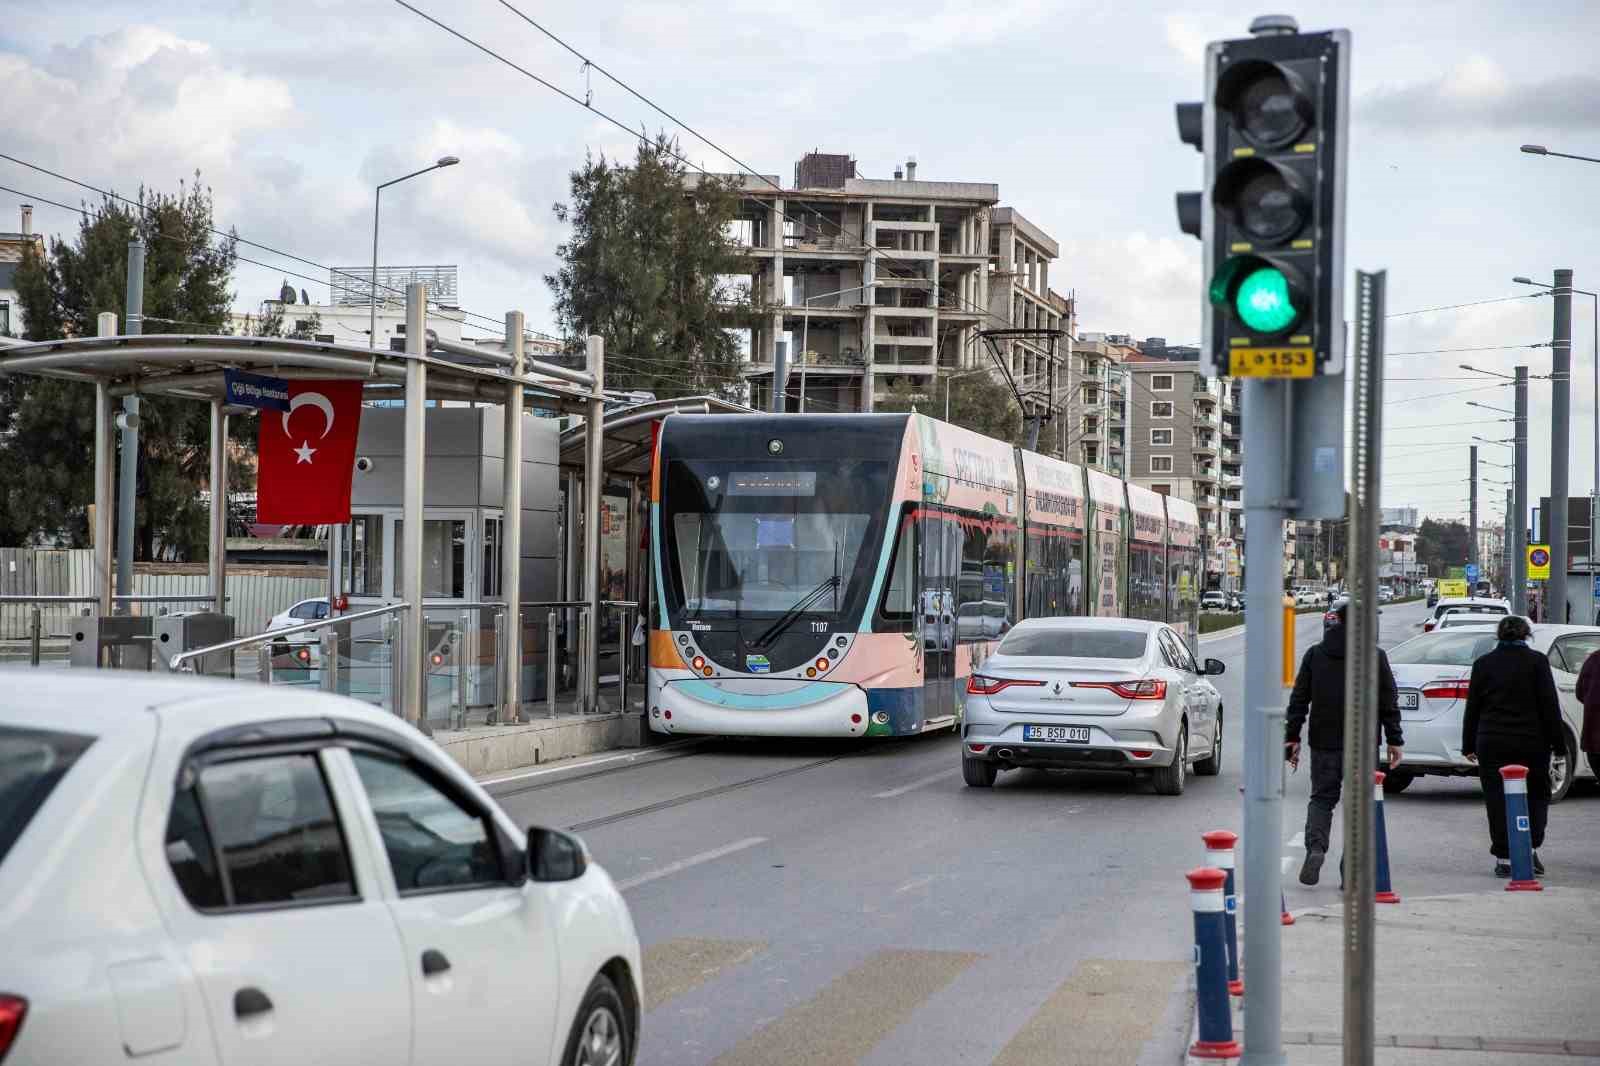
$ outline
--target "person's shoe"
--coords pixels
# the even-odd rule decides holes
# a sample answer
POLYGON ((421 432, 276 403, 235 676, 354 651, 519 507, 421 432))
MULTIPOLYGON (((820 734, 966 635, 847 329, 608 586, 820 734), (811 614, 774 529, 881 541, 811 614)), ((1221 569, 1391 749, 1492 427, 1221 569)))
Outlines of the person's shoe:
POLYGON ((1493 870, 1496 877, 1509 879, 1511 876, 1511 867, 1508 861, 1497 860, 1493 870))
POLYGON ((1532 852, 1532 859, 1533 871, 1536 876, 1541 876, 1545 875, 1545 868, 1537 851, 1532 852))
POLYGON ((1299 876, 1299 880, 1303 885, 1314 886, 1318 883, 1320 876, 1320 870, 1326 855, 1325 849, 1308 849, 1299 876))

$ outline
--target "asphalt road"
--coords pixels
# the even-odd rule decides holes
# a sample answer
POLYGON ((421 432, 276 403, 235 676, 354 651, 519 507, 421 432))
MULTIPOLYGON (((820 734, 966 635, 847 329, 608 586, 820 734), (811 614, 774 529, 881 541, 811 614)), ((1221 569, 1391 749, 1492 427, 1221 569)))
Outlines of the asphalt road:
MULTIPOLYGON (((640 1059, 647 1066, 957 1063, 1145 1064, 1178 1062, 1187 1034, 1186 985, 1193 933, 1183 873, 1203 858, 1202 830, 1239 827, 1243 633, 1202 640, 1204 654, 1224 660, 1225 759, 1218 778, 1191 777, 1183 797, 1158 797, 1148 783, 1113 774, 1008 772, 991 792, 963 786, 953 736, 886 743, 742 742, 691 744, 503 781, 491 787, 518 821, 575 828, 627 894, 646 951, 647 1005, 640 1059)), ((1396 890, 1416 895, 1493 889, 1479 790, 1474 783, 1427 779, 1389 801, 1388 822, 1396 890)), ((1600 798, 1583 782, 1555 812, 1545 853, 1552 883, 1594 883, 1600 862, 1571 842, 1600 836, 1600 798)), ((1290 909, 1336 902, 1337 873, 1332 862, 1314 891, 1285 876, 1290 909)), ((1415 604, 1385 609, 1381 642, 1391 645, 1419 631, 1423 608, 1415 604)), ((1308 774, 1290 776, 1283 839, 1293 841, 1303 821, 1308 774)), ((1319 615, 1299 619, 1301 649, 1320 635, 1319 615)))

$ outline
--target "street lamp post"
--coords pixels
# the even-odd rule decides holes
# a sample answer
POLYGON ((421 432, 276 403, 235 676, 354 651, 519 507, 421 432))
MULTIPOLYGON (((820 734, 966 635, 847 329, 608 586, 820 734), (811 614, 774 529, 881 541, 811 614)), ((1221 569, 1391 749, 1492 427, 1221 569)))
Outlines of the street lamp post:
POLYGON ((455 165, 461 162, 457 156, 448 155, 440 158, 432 165, 395 179, 377 185, 375 193, 373 250, 372 255, 372 270, 370 282, 369 349, 376 349, 376 330, 378 247, 381 191, 385 188, 435 170, 455 165))
MULTIPOLYGON (((1514 613, 1526 614, 1526 517, 1528 510, 1527 450, 1528 442, 1527 393, 1529 375, 1525 366, 1515 367, 1513 375, 1484 370, 1462 363, 1460 369, 1510 381, 1515 387, 1513 415, 1514 435, 1509 442, 1478 438, 1481 442, 1502 445, 1511 444, 1514 449, 1515 508, 1516 514, 1511 605, 1514 613)), ((1505 413, 1504 409, 1494 408, 1475 403, 1479 408, 1505 413)))

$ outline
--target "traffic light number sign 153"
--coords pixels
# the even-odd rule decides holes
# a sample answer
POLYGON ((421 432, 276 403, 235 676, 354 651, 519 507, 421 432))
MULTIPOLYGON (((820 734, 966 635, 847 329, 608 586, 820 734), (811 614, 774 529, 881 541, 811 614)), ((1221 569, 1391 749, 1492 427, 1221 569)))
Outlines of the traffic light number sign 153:
POLYGON ((1307 378, 1314 376, 1316 363, 1314 350, 1310 348, 1280 348, 1251 347, 1234 349, 1229 352, 1228 375, 1238 377, 1307 378))

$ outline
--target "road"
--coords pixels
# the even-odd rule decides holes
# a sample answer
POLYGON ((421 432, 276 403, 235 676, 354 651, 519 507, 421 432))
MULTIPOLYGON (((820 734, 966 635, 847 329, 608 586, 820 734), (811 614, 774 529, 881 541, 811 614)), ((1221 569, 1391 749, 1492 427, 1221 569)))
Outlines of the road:
MULTIPOLYGON (((647 1010, 639 1060, 647 1066, 957 1063, 1145 1064, 1178 1062, 1187 1032, 1186 983, 1192 932, 1183 873, 1202 859, 1201 831, 1239 827, 1243 633, 1203 639, 1203 651, 1228 665, 1218 683, 1226 708, 1224 770, 1215 778, 1191 777, 1182 798, 1157 797, 1149 784, 1118 775, 1011 772, 991 791, 967 789, 960 779, 957 742, 950 735, 883 744, 715 742, 593 762, 577 770, 520 777, 492 787, 519 822, 574 828, 626 891, 646 952, 647 1010)), ((1389 802, 1388 821, 1396 889, 1414 895, 1494 889, 1478 787, 1473 783, 1425 779, 1389 802)), ((1552 883, 1594 883, 1600 864, 1574 842, 1600 836, 1600 798, 1583 782, 1554 814, 1546 858, 1552 883)), ((1336 902, 1338 876, 1332 862, 1317 890, 1285 877, 1290 909, 1336 902)), ((1385 608, 1381 642, 1390 646, 1420 631, 1421 604, 1385 608)), ((1308 773, 1289 777, 1283 839, 1293 841, 1303 824, 1308 773)), ((1301 650, 1320 634, 1320 615, 1298 619, 1301 650)))

